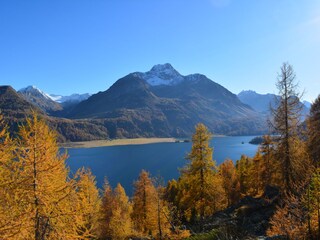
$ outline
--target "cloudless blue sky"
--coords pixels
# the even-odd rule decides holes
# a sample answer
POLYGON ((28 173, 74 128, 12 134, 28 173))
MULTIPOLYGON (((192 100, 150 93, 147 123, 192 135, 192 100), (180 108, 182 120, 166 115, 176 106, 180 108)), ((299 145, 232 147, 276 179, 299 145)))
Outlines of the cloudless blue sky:
POLYGON ((316 0, 293 1, 288 0, 115 0, 3 0, 0 3, 0 84, 10 84, 17 90, 28 85, 35 85, 46 92, 66 95, 73 93, 93 93, 106 90, 118 79, 133 71, 148 71, 154 64, 170 62, 181 74, 202 73, 236 94, 244 89, 253 89, 260 93, 276 93, 275 83, 281 64, 286 61, 293 65, 302 90, 305 90, 305 100, 313 101, 320 92, 320 1, 316 0))

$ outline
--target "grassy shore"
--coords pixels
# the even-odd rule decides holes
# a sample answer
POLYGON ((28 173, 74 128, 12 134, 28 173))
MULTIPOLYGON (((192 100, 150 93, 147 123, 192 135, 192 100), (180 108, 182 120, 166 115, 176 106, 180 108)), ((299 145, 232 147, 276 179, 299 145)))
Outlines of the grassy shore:
POLYGON ((60 145, 61 147, 66 148, 90 148, 107 146, 128 145, 135 145, 146 144, 157 143, 170 142, 174 142, 177 140, 174 138, 135 138, 131 139, 124 139, 104 140, 87 141, 83 142, 74 142, 64 143, 60 145))

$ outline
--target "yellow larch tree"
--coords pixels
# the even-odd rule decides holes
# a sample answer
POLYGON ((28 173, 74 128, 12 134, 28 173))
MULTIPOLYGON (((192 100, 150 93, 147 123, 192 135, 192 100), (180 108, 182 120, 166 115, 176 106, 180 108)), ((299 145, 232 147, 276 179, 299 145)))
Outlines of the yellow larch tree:
POLYGON ((165 199, 165 189, 162 184, 162 182, 163 182, 161 177, 155 177, 154 180, 156 191, 155 199, 156 201, 157 206, 156 210, 157 214, 157 228, 155 232, 154 231, 154 236, 158 239, 162 240, 160 239, 176 238, 181 232, 179 231, 171 231, 171 226, 172 228, 176 227, 173 224, 170 213, 170 208, 169 204, 165 199))
POLYGON ((126 239, 132 234, 132 224, 131 220, 132 206, 127 195, 126 194, 124 189, 119 182, 117 186, 114 190, 112 205, 112 213, 109 224, 109 231, 107 231, 111 234, 108 236, 112 239, 117 239, 121 240, 126 239))
POLYGON ((301 198, 289 193, 284 197, 286 198, 281 200, 281 204, 277 206, 275 213, 272 217, 269 222, 270 226, 267 232, 267 236, 285 236, 286 239, 307 239, 307 220, 306 213, 304 205, 302 198, 301 198))
POLYGON ((110 229, 110 221, 112 216, 113 202, 113 192, 111 187, 107 179, 105 179, 102 198, 102 204, 100 209, 101 211, 100 232, 100 239, 105 239, 110 238, 111 234, 110 229))
POLYGON ((97 238, 99 233, 100 213, 101 200, 99 194, 96 184, 95 178, 89 169, 82 168, 77 171, 75 175, 76 184, 75 199, 74 205, 75 205, 74 209, 76 212, 75 217, 75 221, 73 225, 76 229, 78 239, 90 239, 97 238))
POLYGON ((263 160, 262 163, 262 170, 261 174, 264 188, 269 185, 270 186, 280 186, 281 184, 281 166, 279 161, 276 161, 275 154, 275 149, 273 139, 270 135, 263 135, 263 140, 259 148, 259 150, 262 155, 263 160))
POLYGON ((212 158, 213 148, 209 146, 212 135, 203 123, 196 126, 195 132, 192 138, 192 148, 186 159, 190 161, 183 170, 179 182, 180 180, 182 194, 181 205, 185 212, 187 218, 195 217, 197 219, 203 220, 205 216, 208 216, 221 209, 226 206, 225 195, 222 186, 222 180, 215 163, 212 158))
POLYGON ((320 239, 320 94, 313 103, 310 110, 310 115, 307 121, 308 130, 307 128, 308 137, 307 146, 308 144, 308 152, 312 161, 315 170, 311 179, 310 189, 309 194, 309 210, 310 220, 309 227, 315 239, 320 239))
POLYGON ((169 218, 172 232, 171 234, 171 238, 174 239, 182 239, 186 238, 190 236, 190 232, 183 227, 182 226, 182 221, 184 216, 183 211, 180 206, 180 204, 182 197, 179 184, 180 182, 173 179, 173 180, 169 181, 166 187, 164 195, 164 198, 169 211, 169 218))
POLYGON ((133 210, 132 217, 135 231, 144 235, 153 235, 157 230, 157 203, 156 198, 157 192, 152 180, 149 176, 149 173, 144 170, 142 170, 137 181, 134 184, 133 206, 133 210))
POLYGON ((19 184, 15 189, 20 198, 19 204, 20 216, 20 231, 13 239, 32 239, 36 240, 45 239, 68 239, 68 236, 73 236, 73 230, 71 226, 73 219, 72 209, 69 197, 72 191, 71 183, 68 179, 68 171, 65 165, 66 155, 60 155, 58 146, 56 142, 56 133, 48 128, 45 122, 34 113, 32 118, 26 118, 26 124, 20 127, 17 142, 15 154, 15 161, 18 166, 17 170, 19 178, 18 180, 19 184))
POLYGON ((247 156, 243 155, 242 155, 239 161, 238 159, 236 163, 237 174, 239 179, 240 185, 240 191, 241 197, 251 194, 253 190, 252 185, 252 174, 251 176, 253 166, 252 159, 247 156))
POLYGON ((229 206, 236 203, 239 200, 240 196, 240 184, 238 176, 236 170, 235 166, 232 160, 228 159, 226 159, 220 166, 219 168, 222 179, 222 185, 224 189, 226 195, 227 201, 227 205, 229 206))
POLYGON ((3 117, 0 114, 0 234, 1 238, 6 239, 13 239, 17 237, 20 231, 22 212, 19 207, 20 199, 21 194, 17 191, 17 187, 19 187, 19 183, 18 166, 14 160, 14 152, 16 149, 15 143, 9 135, 8 128, 4 121, 3 117))
POLYGON ((263 172, 265 171, 265 167, 267 166, 264 165, 262 156, 259 150, 258 150, 252 160, 252 166, 250 175, 252 179, 251 184, 252 191, 252 195, 255 196, 260 194, 263 193, 264 189, 263 172))
POLYGON ((300 138, 300 130, 299 125, 300 125, 302 105, 301 106, 300 99, 301 95, 298 91, 298 85, 296 82, 296 75, 291 65, 287 63, 283 63, 280 73, 277 80, 276 85, 279 91, 279 97, 275 99, 275 108, 272 108, 273 119, 272 124, 274 132, 277 136, 277 140, 275 146, 275 160, 279 162, 279 163, 283 184, 282 188, 283 192, 298 193, 297 189, 309 178, 311 162, 306 152, 306 145, 300 138))
POLYGON ((312 105, 310 111, 310 115, 308 119, 307 118, 308 134, 308 145, 309 153, 311 157, 313 164, 316 167, 320 167, 320 95, 319 95, 312 105))
POLYGON ((315 239, 320 239, 320 168, 317 168, 315 172, 312 177, 310 186, 309 199, 308 210, 309 208, 310 230, 311 234, 314 238, 315 239))

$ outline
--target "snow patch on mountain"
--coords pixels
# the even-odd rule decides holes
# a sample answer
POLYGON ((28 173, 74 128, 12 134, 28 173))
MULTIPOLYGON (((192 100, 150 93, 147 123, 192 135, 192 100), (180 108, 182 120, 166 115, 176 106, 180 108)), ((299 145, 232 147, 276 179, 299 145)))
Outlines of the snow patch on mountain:
POLYGON ((28 86, 28 87, 20 89, 18 92, 27 94, 30 93, 28 94, 34 93, 42 95, 43 97, 47 99, 51 99, 50 95, 44 92, 35 86, 28 86))
POLYGON ((60 95, 52 94, 49 95, 52 100, 58 102, 58 103, 71 102, 79 102, 83 101, 87 99, 92 95, 88 93, 84 93, 86 94, 73 94, 68 96, 64 96, 60 95))
POLYGON ((145 79, 146 82, 152 86, 165 85, 174 85, 179 83, 184 80, 184 77, 171 66, 171 64, 167 63, 165 64, 160 64, 153 66, 151 70, 145 73, 139 73, 142 78, 145 79))
POLYGON ((37 95, 41 95, 45 98, 49 100, 54 100, 52 101, 60 103, 67 102, 80 102, 87 99, 92 95, 88 93, 82 94, 73 94, 68 96, 64 96, 55 94, 50 94, 46 93, 37 87, 35 86, 28 86, 28 87, 20 89, 18 92, 22 93, 26 95, 32 95, 36 94, 37 95))

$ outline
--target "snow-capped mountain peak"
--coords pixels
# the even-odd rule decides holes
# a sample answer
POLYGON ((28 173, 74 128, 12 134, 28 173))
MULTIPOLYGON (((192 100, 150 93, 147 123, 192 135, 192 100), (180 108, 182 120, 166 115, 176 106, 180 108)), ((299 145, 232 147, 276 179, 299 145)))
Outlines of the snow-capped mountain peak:
POLYGON ((41 95, 45 98, 47 99, 51 99, 50 95, 44 92, 35 86, 33 84, 32 86, 28 86, 25 88, 19 89, 21 90, 17 91, 25 94, 34 94, 41 95))
POLYGON ((50 94, 49 96, 53 101, 58 102, 59 102, 59 100, 64 96, 54 94, 50 94))
POLYGON ((142 77, 151 85, 153 86, 162 85, 174 85, 180 82, 184 79, 182 75, 171 66, 171 64, 167 63, 165 64, 160 64, 153 66, 151 70, 145 73, 142 73, 142 77))
POLYGON ((55 94, 50 94, 50 98, 54 101, 59 102, 57 103, 72 102, 80 102, 87 99, 92 95, 88 93, 84 93, 86 94, 72 94, 68 96, 57 95, 55 94))
POLYGON ((19 90, 18 92, 19 92, 26 96, 31 96, 31 95, 39 97, 42 97, 50 101, 53 101, 58 103, 69 102, 80 102, 87 99, 92 95, 88 93, 82 94, 72 94, 68 96, 64 96, 55 94, 48 94, 43 91, 35 86, 30 86, 32 85, 28 86, 19 90))
POLYGON ((165 76, 169 77, 180 76, 180 74, 173 68, 171 64, 167 63, 163 64, 160 64, 154 65, 150 71, 148 71, 156 75, 162 76, 166 77, 165 76))

